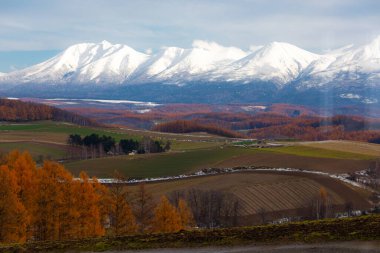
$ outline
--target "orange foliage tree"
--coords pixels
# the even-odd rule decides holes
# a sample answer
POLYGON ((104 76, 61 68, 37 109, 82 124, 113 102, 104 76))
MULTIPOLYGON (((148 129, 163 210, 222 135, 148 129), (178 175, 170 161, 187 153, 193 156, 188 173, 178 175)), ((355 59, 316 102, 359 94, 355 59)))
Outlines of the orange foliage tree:
POLYGON ((9 170, 8 166, 2 165, 0 168, 0 235, 0 242, 24 242, 26 239, 26 234, 27 218, 24 206, 19 199, 17 195, 19 188, 18 189, 15 173, 9 170))
POLYGON ((192 211, 190 209, 187 204, 185 200, 181 198, 178 203, 178 212, 180 217, 181 223, 181 227, 184 229, 188 229, 192 226, 194 225, 194 219, 192 211))
POLYGON ((152 221, 152 231, 155 232, 162 232, 167 233, 172 232, 176 232, 182 229, 184 229, 183 228, 180 215, 177 210, 169 201, 166 196, 162 196, 160 201, 158 205, 156 207, 154 211, 154 217, 152 221))
POLYGON ((111 206, 110 210, 111 230, 112 235, 123 235, 135 233, 137 230, 137 226, 136 221, 131 208, 127 200, 128 196, 128 192, 126 188, 123 184, 124 178, 120 173, 115 172, 115 178, 116 182, 110 189, 110 202, 111 206))
POLYGON ((139 229, 140 232, 144 232, 148 230, 151 223, 151 221, 153 214, 154 205, 152 195, 146 190, 145 183, 141 183, 139 186, 138 190, 135 194, 134 205, 134 211, 137 223, 138 223, 139 229))
POLYGON ((99 236, 104 235, 105 231, 102 222, 102 212, 100 209, 100 204, 101 196, 97 193, 97 189, 93 182, 97 180, 94 177, 91 183, 87 174, 81 171, 80 176, 80 181, 76 185, 76 189, 78 205, 77 206, 78 218, 77 235, 82 238, 99 236))
POLYGON ((21 153, 16 150, 9 153, 6 157, 6 163, 9 168, 14 172, 18 188, 18 192, 17 193, 20 200, 26 209, 26 213, 28 221, 27 232, 27 238, 30 238, 32 235, 32 231, 31 224, 32 214, 35 207, 35 196, 37 184, 37 172, 36 165, 32 157, 28 152, 21 153))

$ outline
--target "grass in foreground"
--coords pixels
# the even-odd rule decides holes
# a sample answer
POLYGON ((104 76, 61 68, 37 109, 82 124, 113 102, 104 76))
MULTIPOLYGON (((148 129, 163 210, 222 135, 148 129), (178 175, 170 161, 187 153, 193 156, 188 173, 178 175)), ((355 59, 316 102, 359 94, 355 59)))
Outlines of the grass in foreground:
POLYGON ((0 245, 0 252, 58 252, 69 251, 73 252, 80 251, 132 250, 154 248, 178 248, 193 247, 216 246, 224 246, 258 244, 277 244, 300 243, 319 243, 335 241, 356 241, 360 240, 367 241, 380 240, 380 215, 372 215, 353 218, 335 219, 330 219, 315 221, 308 221, 291 223, 280 225, 270 225, 238 228, 205 230, 185 231, 169 234, 151 234, 117 237, 110 237, 87 239, 74 241, 40 242, 12 245, 0 245))

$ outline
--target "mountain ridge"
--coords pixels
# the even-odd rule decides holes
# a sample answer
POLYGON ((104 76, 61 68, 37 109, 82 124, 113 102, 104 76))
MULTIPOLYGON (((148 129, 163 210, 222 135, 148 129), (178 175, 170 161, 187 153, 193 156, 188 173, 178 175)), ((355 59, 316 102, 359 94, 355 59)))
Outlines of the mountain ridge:
POLYGON ((0 95, 49 97, 50 96, 80 98, 123 98, 161 102, 179 102, 184 101, 197 102, 214 101, 218 103, 229 102, 280 102, 325 103, 330 104, 332 100, 347 104, 379 104, 380 86, 380 35, 367 44, 355 46, 351 45, 321 54, 316 54, 284 42, 274 42, 245 51, 235 47, 225 47, 214 42, 202 41, 194 41, 192 48, 164 47, 155 54, 141 53, 126 45, 115 44, 105 41, 98 43, 82 43, 71 46, 59 54, 43 62, 24 69, 0 75, 0 95), (326 102, 326 96, 333 97, 326 102))

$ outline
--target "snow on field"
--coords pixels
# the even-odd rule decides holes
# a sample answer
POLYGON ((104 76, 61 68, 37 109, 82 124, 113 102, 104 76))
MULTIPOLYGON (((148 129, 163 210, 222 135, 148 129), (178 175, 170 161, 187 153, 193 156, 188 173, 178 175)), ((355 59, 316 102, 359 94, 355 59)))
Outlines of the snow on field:
POLYGON ((144 106, 153 107, 160 106, 160 104, 152 102, 133 101, 129 100, 113 100, 95 99, 71 99, 59 98, 56 98, 52 99, 47 99, 45 100, 52 101, 62 101, 67 103, 67 101, 74 101, 93 102, 103 103, 118 104, 131 104, 139 106, 144 106))
POLYGON ((144 182, 156 182, 176 180, 180 179, 207 176, 211 175, 224 174, 236 173, 243 172, 266 171, 271 172, 284 172, 295 173, 293 172, 321 175, 336 179, 343 182, 351 185, 357 187, 365 189, 370 190, 368 187, 362 184, 348 179, 349 175, 347 174, 332 174, 324 172, 307 170, 298 169, 290 168, 277 168, 259 167, 255 167, 252 166, 248 167, 226 168, 214 168, 204 169, 194 173, 175 176, 161 177, 154 178, 136 179, 131 179, 127 181, 123 181, 112 179, 98 179, 100 183, 107 184, 123 183, 132 184, 144 182))

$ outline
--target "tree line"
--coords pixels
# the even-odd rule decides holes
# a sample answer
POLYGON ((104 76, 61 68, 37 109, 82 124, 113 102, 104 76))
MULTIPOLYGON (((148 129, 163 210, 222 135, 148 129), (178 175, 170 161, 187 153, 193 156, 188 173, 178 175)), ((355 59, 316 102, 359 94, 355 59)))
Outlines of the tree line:
POLYGON ((68 137, 67 142, 69 145, 68 153, 71 158, 79 158, 83 159, 92 158, 102 157, 109 154, 113 155, 128 154, 134 152, 139 154, 150 153, 157 153, 169 151, 171 147, 170 140, 165 143, 161 141, 151 139, 150 137, 143 137, 140 141, 132 139, 122 139, 117 143, 113 137, 104 135, 101 136, 95 133, 82 137, 82 136, 78 134, 70 134, 68 137))
POLYGON ((61 165, 55 162, 45 161, 42 167, 38 168, 29 153, 25 152, 12 151, 0 159, 0 242, 15 242, 74 239, 113 235, 117 236, 130 234, 150 232, 173 232, 189 228, 194 225, 192 213, 185 200, 181 198, 176 205, 171 204, 166 196, 162 196, 159 202, 155 202, 145 188, 144 184, 140 185, 138 189, 132 196, 125 185, 117 182, 124 180, 119 174, 115 174, 115 184, 108 188, 98 182, 97 178, 89 178, 83 171, 77 180, 61 165))
POLYGON ((241 138, 245 136, 237 132, 218 126, 215 124, 209 124, 201 123, 195 120, 177 120, 174 121, 163 123, 157 125, 151 130, 163 132, 178 133, 204 132, 211 134, 232 138, 241 138))
POLYGON ((99 124, 92 120, 74 113, 50 106, 31 102, 25 102, 17 100, 13 100, 0 98, 0 121, 13 121, 18 122, 27 121, 48 120, 61 121, 65 122, 72 123, 83 126, 98 126, 99 124))
POLYGON ((270 113, 261 113, 256 115, 221 113, 209 113, 207 114, 195 115, 193 120, 178 120, 166 122, 153 127, 154 131, 178 133, 201 132, 205 132, 231 138, 242 138, 247 137, 261 139, 287 139, 289 138, 308 141, 332 140, 340 139, 380 143, 380 120, 356 116, 338 115, 331 117, 307 116, 300 115, 295 117, 270 113), (247 131, 242 135, 241 130, 247 131))

